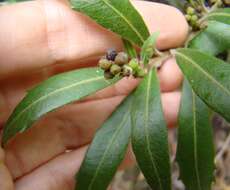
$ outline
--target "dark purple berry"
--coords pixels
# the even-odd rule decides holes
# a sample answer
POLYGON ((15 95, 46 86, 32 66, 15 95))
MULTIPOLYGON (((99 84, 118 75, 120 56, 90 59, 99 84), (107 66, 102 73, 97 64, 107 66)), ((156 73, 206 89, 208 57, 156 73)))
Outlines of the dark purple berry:
POLYGON ((117 55, 117 53, 115 49, 109 49, 107 52, 106 57, 108 60, 113 61, 114 61, 117 55))

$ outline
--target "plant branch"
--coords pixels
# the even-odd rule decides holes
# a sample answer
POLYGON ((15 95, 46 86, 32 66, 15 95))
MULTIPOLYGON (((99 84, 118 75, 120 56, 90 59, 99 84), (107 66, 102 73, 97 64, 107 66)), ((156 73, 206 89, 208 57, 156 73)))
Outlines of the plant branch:
POLYGON ((216 163, 219 162, 219 161, 223 155, 226 150, 227 150, 229 145, 230 145, 230 132, 226 139, 221 149, 218 153, 215 158, 215 161, 216 163))

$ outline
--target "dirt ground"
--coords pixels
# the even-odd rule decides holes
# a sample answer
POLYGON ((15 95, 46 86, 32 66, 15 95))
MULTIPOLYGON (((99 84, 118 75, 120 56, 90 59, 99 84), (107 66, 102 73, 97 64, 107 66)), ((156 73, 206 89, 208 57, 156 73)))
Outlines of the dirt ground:
MULTIPOLYGON (((213 126, 214 136, 216 151, 216 169, 215 174, 216 178, 212 190, 230 190, 230 125, 226 122, 220 117, 216 115, 213 119, 213 126)), ((148 186, 143 176, 137 166, 133 166, 135 167, 129 169, 125 171, 118 172, 112 184, 112 190, 152 190, 148 186)), ((171 129, 169 133, 170 148, 172 153, 171 156, 173 174, 172 177, 173 186, 173 190, 185 190, 184 186, 178 178, 179 172, 176 164, 174 160, 175 156, 176 148, 176 140, 177 138, 176 133, 176 129, 171 129)))

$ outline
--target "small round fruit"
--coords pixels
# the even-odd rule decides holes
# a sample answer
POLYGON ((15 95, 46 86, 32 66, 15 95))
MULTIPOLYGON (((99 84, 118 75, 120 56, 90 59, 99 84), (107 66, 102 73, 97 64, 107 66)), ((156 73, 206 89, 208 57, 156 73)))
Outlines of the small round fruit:
POLYGON ((110 79, 114 78, 114 75, 109 71, 105 71, 104 74, 105 79, 110 79))
POLYGON ((187 15, 189 14, 185 15, 186 20, 189 21, 191 20, 191 15, 187 15))
POLYGON ((108 60, 113 61, 114 61, 116 56, 117 56, 117 53, 115 49, 109 49, 107 52, 106 57, 108 60))
POLYGON ((136 73, 136 76, 142 78, 144 77, 146 73, 145 72, 143 68, 139 68, 136 73))
POLYGON ((110 72, 114 75, 115 75, 121 72, 121 67, 115 64, 113 64, 110 69, 110 72))
POLYGON ((118 53, 118 54, 115 59, 115 64, 119 65, 120 66, 124 65, 124 64, 128 63, 128 56, 125 52, 122 52, 118 53))
POLYGON ((195 9, 191 7, 188 7, 186 11, 187 14, 192 15, 195 13, 195 9))
POLYGON ((129 66, 134 70, 132 71, 136 71, 137 70, 139 66, 138 61, 137 59, 132 59, 131 61, 130 59, 129 66))
POLYGON ((192 17, 191 15, 191 22, 195 22, 198 21, 198 16, 197 15, 193 15, 192 17))
POLYGON ((132 68, 126 65, 124 65, 122 69, 122 75, 125 76, 130 76, 132 73, 132 68))
POLYGON ((108 60, 104 58, 103 58, 99 60, 99 67, 104 70, 109 70, 112 65, 112 61, 108 60))

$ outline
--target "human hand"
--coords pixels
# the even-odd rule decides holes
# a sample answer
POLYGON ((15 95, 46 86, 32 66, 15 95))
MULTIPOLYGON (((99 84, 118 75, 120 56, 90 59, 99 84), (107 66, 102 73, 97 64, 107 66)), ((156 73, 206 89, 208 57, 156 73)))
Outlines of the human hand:
MULTIPOLYGON (((0 94, 0 126, 2 127, 13 109, 31 87, 55 74, 65 71, 83 67, 95 66, 99 56, 103 55, 108 48, 114 47, 118 50, 122 48, 122 43, 118 36, 102 28, 86 17, 71 10, 65 1, 57 0, 41 0, 30 2, 20 3, 0 8, 0 94)), ((25 133, 18 135, 8 143, 4 150, 0 149, 0 184, 1 190, 26 190, 30 189, 37 190, 54 190, 73 189, 74 183, 74 176, 80 165, 87 147, 95 132, 123 99, 129 93, 136 87, 138 81, 133 79, 124 79, 113 86, 101 91, 83 101, 66 106, 44 117, 25 133)), ((159 49, 166 49, 176 47, 183 43, 187 35, 188 27, 182 15, 174 8, 164 5, 146 2, 134 1, 133 3, 143 16, 151 32, 161 31, 157 44, 159 49)), ((180 94, 177 90, 181 83, 182 75, 174 60, 170 58, 159 71, 164 111, 168 125, 175 125, 180 99, 180 94)), ((129 153, 122 166, 127 166, 133 162, 132 158, 129 153)))

